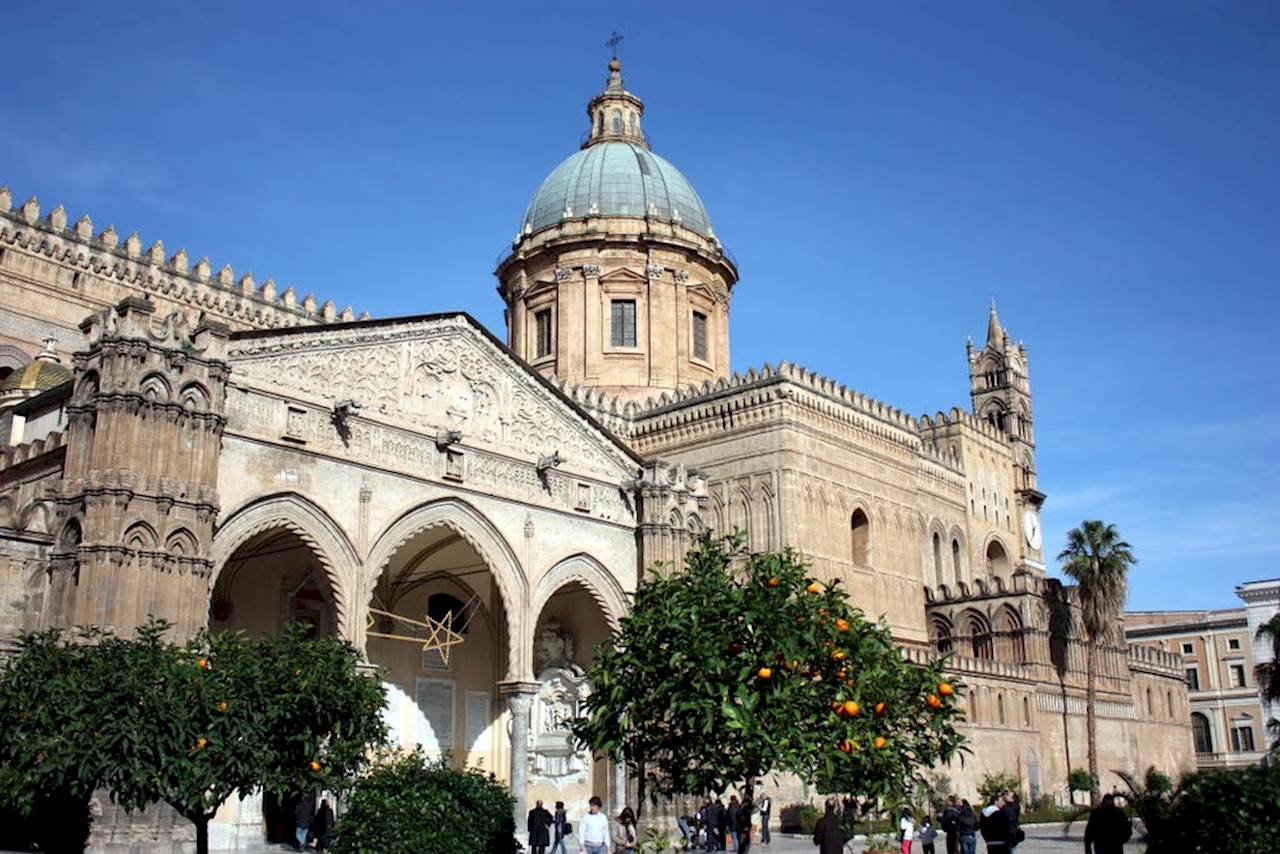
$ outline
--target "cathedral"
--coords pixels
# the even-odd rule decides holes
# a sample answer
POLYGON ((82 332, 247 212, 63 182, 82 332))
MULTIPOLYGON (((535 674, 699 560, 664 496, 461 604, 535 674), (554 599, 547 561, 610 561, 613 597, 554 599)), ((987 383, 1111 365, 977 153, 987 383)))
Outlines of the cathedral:
MULTIPOLYGON (((615 58, 602 91, 589 100, 583 142, 537 187, 495 272, 507 324, 501 336, 460 311, 375 319, 151 243, 0 191, 0 656, 28 629, 96 623, 125 633, 152 614, 171 620, 179 637, 207 627, 265 633, 297 621, 355 644, 389 688, 388 722, 396 741, 494 772, 511 786, 519 814, 536 799, 565 801, 576 814, 595 793, 617 808, 628 798, 627 770, 577 748, 567 727, 590 688, 582 676, 595 648, 626 613, 630 596, 655 561, 676 561, 701 532, 744 530, 752 550, 799 548, 821 578, 841 578, 859 607, 887 624, 909 659, 945 653, 963 684, 970 758, 938 770, 971 799, 983 773, 1014 774, 1030 796, 1066 799, 1067 770, 1086 766, 1084 650, 1074 590, 1046 574, 1029 352, 990 307, 983 345, 968 344, 969 406, 913 416, 790 362, 730 372, 730 310, 740 271, 687 177, 651 149, 643 127, 644 101, 626 89, 615 58)), ((1180 655, 1127 643, 1119 622, 1101 657, 1097 708, 1102 788, 1119 783, 1112 770, 1192 768, 1190 713, 1180 655)), ((241 848, 288 833, 292 805, 254 797, 226 804, 210 831, 213 848, 241 848)), ((124 818, 97 824, 98 850, 121 850, 146 831, 124 818)), ((811 798, 799 780, 775 779, 775 804, 811 798)))

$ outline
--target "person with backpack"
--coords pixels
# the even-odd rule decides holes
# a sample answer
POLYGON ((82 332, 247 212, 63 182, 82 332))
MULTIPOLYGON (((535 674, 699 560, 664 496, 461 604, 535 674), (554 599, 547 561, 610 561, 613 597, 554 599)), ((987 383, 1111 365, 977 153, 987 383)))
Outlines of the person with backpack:
POLYGON ((956 795, 949 795, 946 800, 946 805, 941 816, 940 825, 945 837, 945 844, 946 854, 958 854, 957 839, 958 819, 961 811, 956 795))
POLYGON ((562 854, 567 854, 565 838, 572 832, 571 825, 568 821, 564 801, 556 801, 553 817, 554 834, 551 854, 556 854, 557 850, 562 854))

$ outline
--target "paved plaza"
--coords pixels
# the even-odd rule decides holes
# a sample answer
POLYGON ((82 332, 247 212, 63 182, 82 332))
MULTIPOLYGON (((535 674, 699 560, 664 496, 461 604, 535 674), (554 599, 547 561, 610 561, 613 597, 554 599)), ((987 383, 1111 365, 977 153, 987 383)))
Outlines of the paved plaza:
MULTIPOLYGON (((1017 854, 1056 854, 1068 852, 1083 852, 1084 822, 1074 823, 1069 831, 1064 831, 1062 824, 1026 826, 1027 840, 1017 847, 1017 854)), ((817 850, 809 837, 775 834, 771 845, 751 844, 751 854, 810 854, 817 850)), ((1125 854, 1142 854, 1146 847, 1136 840, 1136 832, 1135 839, 1125 846, 1125 854)), ((861 844, 856 842, 850 854, 862 854, 866 848, 861 844)), ((938 854, 945 852, 945 846, 941 837, 936 844, 938 854)), ((977 848, 978 854, 986 852, 986 845, 979 840, 977 848)), ((918 843, 912 848, 912 854, 922 854, 922 846, 918 843)))

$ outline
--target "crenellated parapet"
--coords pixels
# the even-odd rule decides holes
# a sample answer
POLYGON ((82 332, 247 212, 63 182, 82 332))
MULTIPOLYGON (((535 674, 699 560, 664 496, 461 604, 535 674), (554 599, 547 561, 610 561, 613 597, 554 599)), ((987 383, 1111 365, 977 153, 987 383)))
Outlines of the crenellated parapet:
POLYGON ((194 312, 213 315, 235 329, 263 329, 354 320, 356 316, 351 307, 339 308, 332 300, 320 301, 312 294, 299 295, 293 285, 280 289, 271 278, 259 283, 251 272, 237 276, 229 263, 216 268, 206 256, 193 261, 185 248, 169 254, 160 239, 146 247, 136 232, 122 238, 112 225, 96 233, 92 219, 85 214, 71 225, 61 204, 42 217, 40 203, 34 196, 15 209, 9 188, 0 186, 0 267, 80 301, 113 304, 127 294, 144 295, 194 312))

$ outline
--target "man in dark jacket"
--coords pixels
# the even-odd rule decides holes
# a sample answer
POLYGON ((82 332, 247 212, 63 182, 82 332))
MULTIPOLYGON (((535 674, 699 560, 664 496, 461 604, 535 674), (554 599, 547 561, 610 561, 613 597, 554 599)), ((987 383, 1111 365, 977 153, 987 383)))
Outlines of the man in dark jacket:
POLYGON ((550 843, 550 834, 554 819, 551 813, 545 809, 541 800, 537 800, 535 806, 528 814, 527 822, 528 838, 531 854, 546 854, 546 850, 550 843))
POLYGON ((727 851, 727 837, 728 821, 726 809, 721 798, 717 797, 714 803, 712 812, 713 816, 714 833, 716 841, 716 850, 723 851, 727 851))
POLYGON ((308 795, 302 797, 295 809, 296 850, 301 851, 306 848, 313 819, 315 805, 312 797, 308 795))
POLYGON ((327 799, 322 799, 312 822, 311 833, 315 841, 315 847, 317 854, 322 854, 329 849, 335 816, 333 811, 327 799))
POLYGON ((739 848, 738 822, 740 810, 740 805, 736 795, 732 795, 726 811, 726 818, 727 832, 734 839, 735 851, 739 848))
POLYGON ((946 854, 957 854, 957 824, 960 812, 960 808, 955 795, 949 795, 946 800, 946 805, 942 814, 940 824, 945 836, 946 854))
POLYGON ((826 802, 824 815, 820 818, 815 826, 813 841, 818 848, 818 854, 842 854, 845 839, 841 823, 841 815, 839 809, 839 801, 835 798, 829 798, 826 802))
POLYGON ((963 800, 957 818, 957 836, 958 854, 975 854, 976 848, 976 838, 978 826, 978 818, 967 800, 963 800))
POLYGON ((1005 803, 1004 793, 999 793, 989 805, 982 810, 980 822, 980 829, 988 851, 992 854, 1008 854, 1011 835, 1008 816, 1004 811, 1005 803))
POLYGON ((1084 844, 1086 854, 1122 854, 1124 845, 1133 832, 1129 819, 1121 809, 1114 804, 1114 795, 1108 794, 1103 797, 1101 804, 1091 812, 1085 829, 1084 844))

